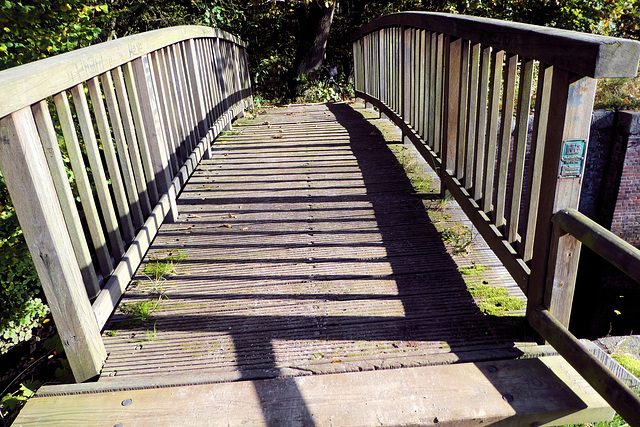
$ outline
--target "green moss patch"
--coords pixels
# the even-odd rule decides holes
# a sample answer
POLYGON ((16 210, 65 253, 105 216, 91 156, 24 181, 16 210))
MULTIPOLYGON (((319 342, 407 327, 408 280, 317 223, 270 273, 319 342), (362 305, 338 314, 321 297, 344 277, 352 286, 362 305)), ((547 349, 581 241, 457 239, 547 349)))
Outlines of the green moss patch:
POLYGON ((489 315, 498 316, 510 315, 510 312, 517 311, 523 308, 525 304, 523 301, 516 297, 509 296, 508 290, 504 288, 490 286, 485 284, 476 283, 469 286, 468 289, 472 296, 478 301, 478 305, 482 312, 489 315))

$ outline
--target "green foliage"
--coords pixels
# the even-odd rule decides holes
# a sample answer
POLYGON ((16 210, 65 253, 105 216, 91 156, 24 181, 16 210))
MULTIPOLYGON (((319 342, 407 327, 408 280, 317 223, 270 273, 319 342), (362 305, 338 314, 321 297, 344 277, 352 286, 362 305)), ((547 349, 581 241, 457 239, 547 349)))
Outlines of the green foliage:
POLYGON ((31 338, 31 330, 48 312, 48 308, 39 297, 40 291, 40 284, 21 230, 3 178, 0 173, 0 354, 5 352, 14 345, 31 338))
POLYGON ((0 10, 0 70, 89 45, 99 39, 106 24, 109 9, 106 4, 98 4, 92 1, 68 0, 24 0, 20 1, 0 0, 4 2, 0 10))
POLYGON ((39 381, 35 380, 36 381, 26 381, 20 384, 19 389, 12 393, 8 393, 3 396, 0 401, 0 418, 3 419, 7 418, 9 414, 17 409, 21 405, 25 403, 28 399, 34 395, 36 390, 43 384, 39 381))

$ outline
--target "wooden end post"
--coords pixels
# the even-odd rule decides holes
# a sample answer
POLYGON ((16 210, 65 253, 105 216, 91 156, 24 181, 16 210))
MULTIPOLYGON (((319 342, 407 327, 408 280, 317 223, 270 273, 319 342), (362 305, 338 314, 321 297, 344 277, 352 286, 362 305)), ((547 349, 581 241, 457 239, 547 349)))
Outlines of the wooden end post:
POLYGON ((49 170, 31 109, 27 107, 13 113, 0 121, 0 166, 15 207, 28 246, 76 381, 82 382, 99 375, 106 357, 106 351, 101 338, 99 329, 86 292, 81 273, 49 170))
POLYGON ((580 77, 554 67, 550 97, 550 107, 542 167, 541 190, 536 224, 531 273, 527 292, 528 302, 527 315, 530 316, 533 310, 541 304, 566 327, 568 325, 578 264, 580 244, 573 238, 557 230, 553 231, 551 220, 554 213, 566 208, 577 208, 579 200, 582 181, 582 175, 588 142, 592 109, 595 95, 596 80, 586 77, 580 77))

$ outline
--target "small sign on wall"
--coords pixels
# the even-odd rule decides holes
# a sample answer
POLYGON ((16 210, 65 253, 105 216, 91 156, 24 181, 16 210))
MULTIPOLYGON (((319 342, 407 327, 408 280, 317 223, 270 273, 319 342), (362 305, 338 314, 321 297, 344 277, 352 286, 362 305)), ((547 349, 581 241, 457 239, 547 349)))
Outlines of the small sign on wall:
POLYGON ((559 178, 579 178, 582 176, 585 159, 586 149, 586 140, 582 139, 578 139, 574 140, 567 140, 563 142, 563 146, 561 160, 559 170, 559 178))

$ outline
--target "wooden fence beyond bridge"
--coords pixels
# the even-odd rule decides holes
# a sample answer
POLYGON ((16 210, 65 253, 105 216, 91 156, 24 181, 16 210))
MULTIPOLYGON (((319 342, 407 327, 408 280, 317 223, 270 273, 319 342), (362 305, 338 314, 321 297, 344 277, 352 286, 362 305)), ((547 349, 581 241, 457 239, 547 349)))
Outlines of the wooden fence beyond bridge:
MULTIPOLYGON (((253 103, 243 42, 225 33, 201 27, 180 27, 129 37, 0 73, 3 94, 0 106, 0 165, 77 382, 84 384, 49 387, 30 403, 18 422, 42 424, 105 419, 117 423, 147 414, 149 423, 190 421, 214 424, 330 425, 461 422, 562 422, 607 414, 581 411, 598 401, 561 358, 499 361, 524 355, 522 335, 513 334, 513 323, 495 322, 479 312, 450 257, 426 242, 439 241, 420 200, 384 159, 389 150, 374 139, 377 132, 345 105, 285 110, 247 124, 224 144, 213 140, 253 103), (150 247, 145 266, 167 256, 180 258, 183 246, 191 253, 182 261, 188 274, 142 292, 133 285, 124 296, 128 308, 154 294, 165 309, 132 325, 121 308, 111 317, 150 247), (479 389, 468 391, 469 408, 461 412, 450 411, 469 386, 459 379, 468 377, 479 389), (553 385, 535 393, 521 384, 522 375, 553 385), (441 316, 434 298, 464 301, 441 316), (394 409, 376 395, 376 384, 390 391, 389 402, 407 401, 394 409), (339 409, 340 398, 349 387, 352 409, 339 409), (397 370, 372 372, 368 369, 420 366, 424 371, 397 370), (302 379, 302 374, 363 371, 302 379), (416 357, 410 362, 396 357, 399 347, 416 357), (419 387, 431 377, 433 393, 419 387), (552 389, 557 406, 547 406, 552 389), (200 402, 195 413, 187 400, 200 402), (456 362, 448 367, 422 366, 456 362)), ((448 189, 528 300, 525 319, 630 423, 640 423, 639 399, 567 330, 581 240, 638 280, 639 252, 576 213, 596 78, 636 74, 640 43, 484 19, 426 13, 403 13, 381 18, 358 31, 354 38, 355 94, 381 111, 439 174, 442 192, 448 189), (534 108, 533 140, 526 141, 530 109, 534 108)))

